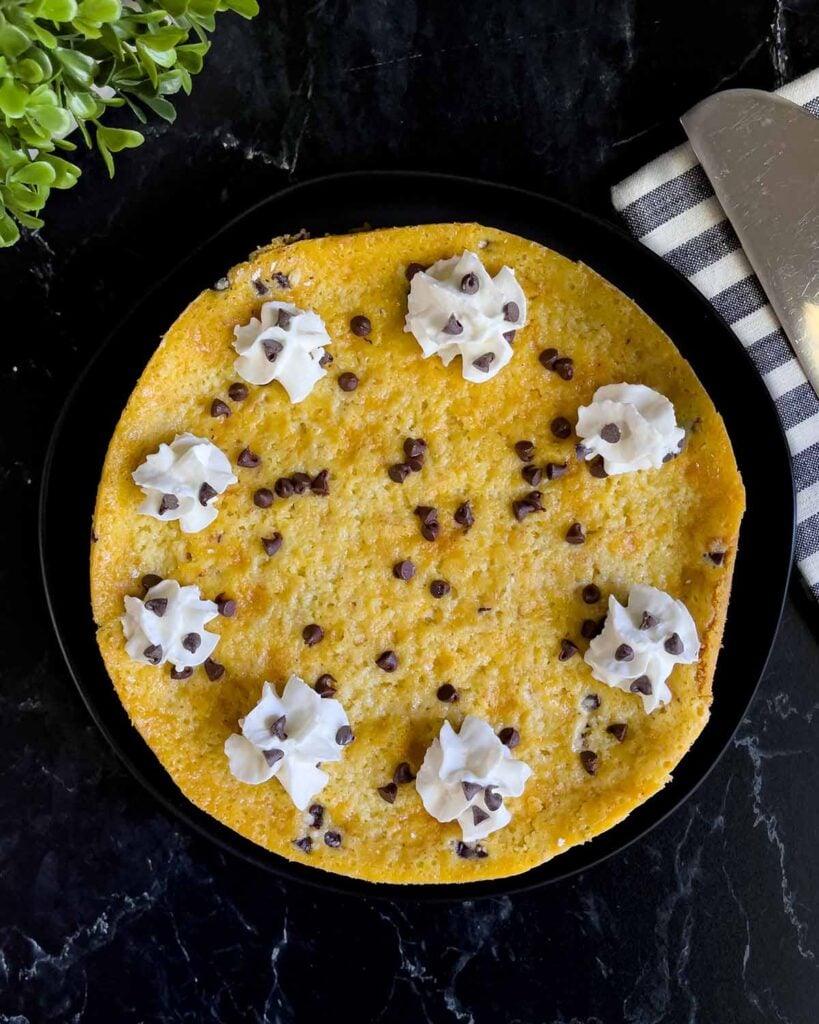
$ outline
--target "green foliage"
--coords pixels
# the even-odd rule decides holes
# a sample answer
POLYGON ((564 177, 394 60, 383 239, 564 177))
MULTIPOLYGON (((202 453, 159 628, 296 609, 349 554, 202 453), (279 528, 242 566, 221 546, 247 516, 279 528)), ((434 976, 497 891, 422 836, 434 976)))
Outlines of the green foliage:
POLYGON ((88 146, 97 148, 111 176, 114 172, 114 153, 140 145, 145 139, 140 132, 102 124, 109 109, 127 106, 143 124, 150 112, 172 123, 176 111, 168 98, 181 90, 190 93, 192 76, 200 72, 217 13, 233 11, 248 19, 259 12, 258 0, 0 0, 0 246, 12 245, 18 238, 20 226, 33 229, 42 226, 41 213, 51 190, 73 187, 81 172, 69 159, 56 154, 75 151, 74 133, 88 146))

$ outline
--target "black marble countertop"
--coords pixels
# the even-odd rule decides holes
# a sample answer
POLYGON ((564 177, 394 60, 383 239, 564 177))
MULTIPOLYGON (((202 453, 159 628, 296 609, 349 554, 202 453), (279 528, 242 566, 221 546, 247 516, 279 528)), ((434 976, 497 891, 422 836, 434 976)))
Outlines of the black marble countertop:
POLYGON ((340 169, 418 168, 456 172, 527 186, 610 217, 608 186, 680 137, 676 116, 714 89, 739 85, 770 88, 819 64, 819 4, 814 0, 739 0, 651 3, 644 0, 507 0, 461 4, 384 0, 263 2, 265 13, 251 24, 226 16, 192 96, 181 100, 175 126, 152 125, 148 145, 120 159, 114 181, 89 157, 80 185, 50 202, 45 231, 0 254, 0 293, 6 323, 0 368, 5 422, 0 439, 0 535, 4 540, 0 678, 0 1022, 280 1022, 326 1020, 530 1024, 619 1022, 787 1022, 811 1024, 819 1019, 819 915, 815 900, 819 822, 819 611, 794 581, 770 668, 732 746, 693 800, 622 855, 572 880, 530 894, 443 906, 358 901, 285 885, 233 860, 168 817, 125 771, 88 718, 52 639, 36 567, 35 516, 37 483, 49 431, 70 382, 120 313, 191 247, 250 204, 291 182, 340 169))

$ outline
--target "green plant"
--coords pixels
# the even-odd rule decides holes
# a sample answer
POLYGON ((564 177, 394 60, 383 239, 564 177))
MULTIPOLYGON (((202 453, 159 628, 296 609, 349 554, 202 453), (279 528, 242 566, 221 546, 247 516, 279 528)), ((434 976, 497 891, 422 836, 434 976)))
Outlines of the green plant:
POLYGON ((75 164, 61 154, 75 150, 74 132, 90 147, 96 146, 112 176, 114 172, 113 154, 140 145, 145 139, 139 131, 101 123, 111 108, 128 107, 143 124, 149 111, 172 123, 176 111, 167 97, 191 90, 191 77, 201 69, 217 13, 231 10, 249 19, 258 12, 258 0, 0 0, 0 246, 10 246, 19 238, 19 227, 38 228, 43 224, 40 214, 52 189, 72 188, 81 172, 75 164))

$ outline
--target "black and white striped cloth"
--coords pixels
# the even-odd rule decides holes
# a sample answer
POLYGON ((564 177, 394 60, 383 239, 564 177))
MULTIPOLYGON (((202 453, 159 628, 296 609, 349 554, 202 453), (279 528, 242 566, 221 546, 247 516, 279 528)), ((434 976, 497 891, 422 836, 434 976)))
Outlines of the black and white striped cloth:
MULTIPOLYGON (((810 591, 819 599, 819 400, 798 364, 787 339, 693 151, 687 143, 659 157, 612 189, 612 202, 633 235, 686 276, 712 304, 749 352, 776 404, 790 446, 797 497, 796 561, 810 591)), ((819 117, 819 69, 780 89, 779 93, 819 117)))

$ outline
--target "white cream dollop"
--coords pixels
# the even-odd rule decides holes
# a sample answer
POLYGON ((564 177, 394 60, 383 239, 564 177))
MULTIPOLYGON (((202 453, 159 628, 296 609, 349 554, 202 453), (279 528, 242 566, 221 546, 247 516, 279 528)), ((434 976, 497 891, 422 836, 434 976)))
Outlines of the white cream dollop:
POLYGON ((305 810, 312 799, 327 783, 329 776, 317 764, 341 760, 342 750, 352 738, 346 713, 338 700, 321 697, 297 675, 290 675, 280 698, 268 681, 263 684, 261 699, 245 718, 239 720, 241 735, 233 733, 226 741, 224 747, 231 773, 240 781, 256 786, 276 776, 299 810, 305 810), (340 730, 345 730, 348 734, 339 736, 340 730))
POLYGON ((247 324, 235 326, 233 347, 238 354, 233 367, 244 380, 255 385, 265 385, 276 379, 283 386, 294 404, 302 401, 311 393, 317 381, 327 374, 320 362, 325 355, 324 346, 331 343, 324 322, 315 312, 301 310, 291 303, 273 301, 262 304, 259 318, 253 316, 247 324))
POLYGON ((137 511, 163 521, 179 520, 183 533, 198 532, 210 524, 217 516, 216 498, 230 485, 238 481, 224 452, 208 440, 186 433, 176 436, 170 445, 163 443, 132 474, 134 480, 144 493, 145 499, 137 511))
POLYGON ((630 589, 627 606, 622 606, 612 594, 609 599, 608 613, 603 631, 590 644, 584 657, 596 679, 610 686, 641 695, 645 712, 650 713, 672 698, 666 682, 676 664, 691 664, 698 660, 700 645, 696 626, 686 606, 663 591, 639 583, 630 589))
POLYGON ((404 330, 413 334, 421 347, 425 359, 438 354, 446 367, 457 356, 462 356, 462 376, 470 382, 482 383, 494 377, 512 358, 513 349, 506 335, 523 327, 526 322, 526 298, 511 268, 505 266, 492 278, 476 254, 467 250, 462 255, 440 260, 412 277, 404 330))
POLYGON ((649 468, 658 468, 679 452, 685 433, 677 424, 673 405, 665 396, 647 386, 620 383, 599 387, 594 395, 592 405, 579 407, 576 431, 588 461, 598 455, 603 457, 606 475, 616 475, 649 468))
POLYGON ((426 811, 442 823, 457 819, 461 827, 464 841, 469 842, 482 839, 509 823, 511 816, 503 798, 520 796, 531 773, 529 766, 516 759, 484 720, 467 714, 457 734, 446 720, 438 736, 428 748, 416 779, 416 787, 426 811))
POLYGON ((218 645, 219 636, 204 629, 205 625, 219 614, 215 602, 202 599, 198 586, 181 586, 174 579, 165 579, 148 590, 143 599, 132 596, 124 596, 125 613, 120 619, 126 640, 126 651, 132 659, 145 664, 159 665, 169 661, 177 670, 202 665, 218 645))

